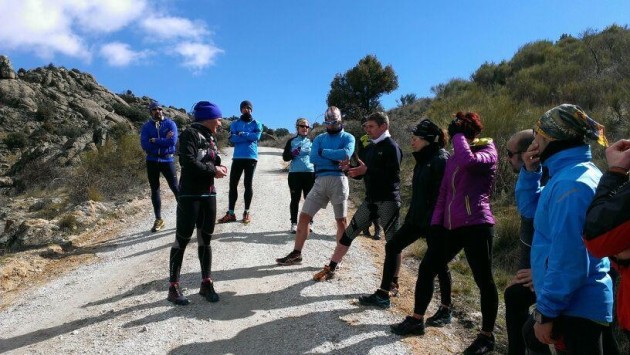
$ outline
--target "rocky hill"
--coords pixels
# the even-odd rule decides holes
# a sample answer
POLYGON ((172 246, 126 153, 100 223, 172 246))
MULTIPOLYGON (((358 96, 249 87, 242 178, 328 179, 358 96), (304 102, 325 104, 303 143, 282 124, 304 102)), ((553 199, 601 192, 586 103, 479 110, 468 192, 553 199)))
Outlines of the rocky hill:
MULTIPOLYGON (((60 182, 77 169, 85 152, 96 151, 108 141, 126 134, 137 134, 139 126, 150 117, 146 108, 152 99, 147 97, 136 97, 130 92, 118 95, 98 84, 93 76, 75 69, 68 69, 51 65, 30 70, 19 69, 16 73, 7 56, 0 56, 0 256, 7 250, 48 244, 52 241, 66 240, 68 233, 62 233, 65 224, 71 222, 70 229, 94 223, 94 219, 84 217, 106 206, 94 207, 95 202, 83 202, 78 206, 70 205, 60 182)), ((165 114, 182 125, 189 120, 185 110, 165 107, 165 114)))

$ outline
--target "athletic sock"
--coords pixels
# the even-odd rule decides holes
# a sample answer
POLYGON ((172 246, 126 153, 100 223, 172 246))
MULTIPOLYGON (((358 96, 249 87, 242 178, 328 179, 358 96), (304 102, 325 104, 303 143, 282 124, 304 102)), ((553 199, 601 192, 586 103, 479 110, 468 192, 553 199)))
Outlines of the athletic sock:
POLYGON ((228 212, 230 215, 234 215, 235 214, 234 210, 228 210, 228 212))
POLYGON ((329 266, 331 271, 335 271, 338 264, 337 262, 331 261, 330 260, 329 266))

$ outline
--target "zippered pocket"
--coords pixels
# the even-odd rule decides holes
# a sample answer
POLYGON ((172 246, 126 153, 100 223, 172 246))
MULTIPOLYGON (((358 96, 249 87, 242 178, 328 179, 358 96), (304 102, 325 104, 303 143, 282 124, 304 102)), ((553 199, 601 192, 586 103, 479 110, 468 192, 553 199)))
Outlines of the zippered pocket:
POLYGON ((472 214, 471 209, 469 196, 467 194, 465 197, 465 203, 467 214, 470 216, 472 214))

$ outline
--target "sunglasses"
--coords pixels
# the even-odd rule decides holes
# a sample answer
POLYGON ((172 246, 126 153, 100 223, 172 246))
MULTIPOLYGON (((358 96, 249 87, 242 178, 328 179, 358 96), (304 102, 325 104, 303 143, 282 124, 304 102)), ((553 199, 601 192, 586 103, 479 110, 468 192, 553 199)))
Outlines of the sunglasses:
POLYGON ((521 151, 513 152, 508 149, 506 150, 507 154, 507 155, 510 159, 516 155, 521 155, 519 154, 525 153, 521 151))
POLYGON ((324 124, 327 125, 335 125, 340 123, 340 121, 324 121, 324 124))
POLYGON ((310 129, 310 126, 306 125, 299 125, 296 127, 310 129))
POLYGON ((152 109, 150 110, 152 111, 162 111, 162 108, 154 108, 152 109))

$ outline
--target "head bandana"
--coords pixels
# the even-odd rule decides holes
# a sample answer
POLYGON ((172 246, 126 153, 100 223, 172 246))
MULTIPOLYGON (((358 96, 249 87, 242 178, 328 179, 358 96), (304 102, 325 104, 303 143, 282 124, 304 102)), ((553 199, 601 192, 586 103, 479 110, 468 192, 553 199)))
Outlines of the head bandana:
POLYGON ((595 140, 604 147, 608 146, 607 140, 604 134, 604 126, 591 119, 580 106, 569 104, 563 104, 553 108, 542 115, 536 123, 534 130, 537 133, 552 141, 557 140, 574 140, 586 142, 589 140, 595 140))

